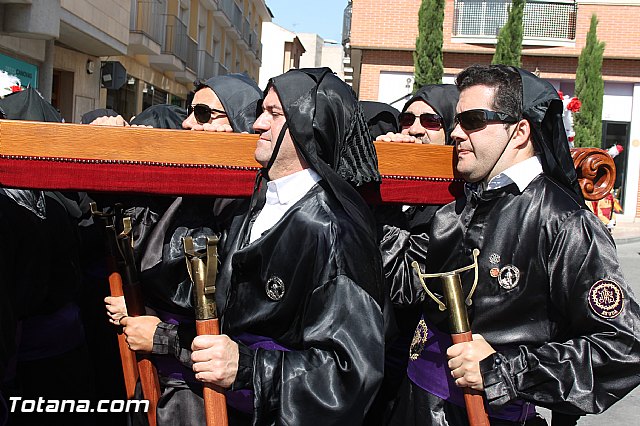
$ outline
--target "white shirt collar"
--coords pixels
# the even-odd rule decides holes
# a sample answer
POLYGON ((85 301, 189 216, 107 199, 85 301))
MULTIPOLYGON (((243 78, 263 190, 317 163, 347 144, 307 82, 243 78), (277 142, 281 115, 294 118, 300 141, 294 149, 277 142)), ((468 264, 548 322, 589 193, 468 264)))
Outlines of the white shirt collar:
POLYGON ((284 216, 286 212, 306 194, 321 178, 313 169, 306 169, 283 177, 267 183, 266 203, 256 218, 250 233, 250 243, 260 238, 262 234, 270 229, 284 216))
POLYGON ((321 178, 314 170, 308 168, 303 170, 280 178, 272 181, 267 182, 266 204, 279 204, 283 205, 292 204, 296 202, 304 196, 321 178))
POLYGON ((510 167, 494 177, 488 182, 486 190, 492 190, 500 188, 512 183, 516 184, 521 193, 539 174, 543 173, 542 165, 539 156, 533 156, 510 167))

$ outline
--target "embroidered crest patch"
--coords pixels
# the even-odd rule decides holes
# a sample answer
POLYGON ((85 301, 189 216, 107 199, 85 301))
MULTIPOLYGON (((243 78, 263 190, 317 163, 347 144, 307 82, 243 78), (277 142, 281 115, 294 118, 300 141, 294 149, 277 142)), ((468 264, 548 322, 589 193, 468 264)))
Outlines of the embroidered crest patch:
POLYGON ((516 266, 512 265, 507 265, 500 269, 498 276, 498 282, 500 286, 507 290, 513 289, 518 284, 520 276, 520 271, 516 266))
POLYGON ((615 281, 604 279, 596 282, 591 288, 588 295, 589 301, 589 305, 596 315, 606 319, 612 319, 618 316, 623 311, 624 295, 620 286, 615 281))
POLYGON ((418 359, 421 353, 424 348, 428 338, 428 328, 425 321, 421 318, 417 326, 411 343, 410 350, 410 359, 414 361, 418 359))
POLYGON ((265 286, 266 293, 269 298, 274 301, 278 301, 281 300, 285 292, 285 287, 284 282, 280 278, 276 276, 270 277, 265 286))

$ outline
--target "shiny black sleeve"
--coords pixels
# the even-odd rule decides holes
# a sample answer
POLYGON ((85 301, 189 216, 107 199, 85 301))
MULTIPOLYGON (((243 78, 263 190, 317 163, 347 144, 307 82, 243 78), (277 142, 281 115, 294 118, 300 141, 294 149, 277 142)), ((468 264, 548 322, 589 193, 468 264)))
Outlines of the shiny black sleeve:
POLYGON ((339 276, 315 289, 308 298, 303 321, 303 338, 305 349, 291 352, 258 349, 255 353, 253 370, 254 412, 254 424, 316 424, 331 425, 362 424, 363 418, 382 380, 384 355, 383 326, 382 312, 376 301, 359 286, 346 276, 339 276))
POLYGON ((546 252, 551 301, 557 317, 563 319, 552 332, 553 340, 541 346, 522 345, 511 353, 501 352, 482 361, 481 366, 488 402, 493 406, 502 406, 517 397, 566 414, 581 414, 602 412, 629 392, 640 383, 640 312, 636 298, 621 274, 614 242, 605 227, 591 212, 582 210, 565 219, 556 237, 546 252), (620 290, 619 299, 615 287, 620 290))
POLYGON ((152 354, 165 355, 169 355, 174 357, 181 363, 188 368, 192 368, 193 364, 191 357, 191 343, 196 335, 187 327, 164 322, 160 322, 156 328, 153 338, 153 343, 152 354))
POLYGON ((412 234, 408 231, 392 226, 383 226, 384 234, 379 245, 382 257, 385 280, 393 305, 403 307, 416 305, 422 302, 425 294, 416 272, 412 265, 413 261, 417 261, 421 271, 425 271, 425 261, 429 238, 426 233, 412 234))

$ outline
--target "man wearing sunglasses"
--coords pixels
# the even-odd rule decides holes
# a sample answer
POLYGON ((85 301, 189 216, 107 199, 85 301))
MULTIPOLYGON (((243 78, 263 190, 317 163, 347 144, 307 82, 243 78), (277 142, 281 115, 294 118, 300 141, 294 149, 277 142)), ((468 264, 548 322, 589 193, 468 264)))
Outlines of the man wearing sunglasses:
POLYGON ((434 296, 428 295, 417 279, 401 288, 391 288, 395 303, 422 302, 423 315, 415 334, 406 379, 391 424, 398 425, 467 425, 461 387, 483 392, 492 425, 546 425, 546 421, 536 414, 535 405, 553 410, 554 425, 574 425, 580 415, 602 412, 640 384, 640 309, 620 270, 615 245, 604 225, 585 207, 562 123, 562 103, 552 85, 521 69, 499 65, 469 67, 456 78, 460 94, 452 138, 456 146, 457 172, 466 180, 465 197, 443 207, 435 216, 430 230, 428 250, 421 269, 427 273, 445 273, 473 264, 473 269, 460 274, 472 331, 476 333, 472 342, 451 344, 446 311, 439 310, 442 291, 438 280, 425 281, 434 296))
POLYGON ((455 85, 441 84, 437 85, 427 85, 420 88, 412 98, 408 100, 398 118, 401 133, 394 133, 390 132, 384 135, 378 136, 376 140, 390 142, 417 143, 442 145, 450 143, 450 134, 453 127, 453 118, 458 97, 458 90, 455 85))
POLYGON ((262 98, 261 91, 253 80, 244 74, 229 74, 227 75, 213 77, 205 81, 196 82, 196 90, 191 103, 187 107, 187 117, 183 123, 183 128, 191 130, 204 131, 239 132, 252 132, 251 125, 255 117, 257 101, 262 98))
MULTIPOLYGON (((247 203, 243 200, 197 198, 193 197, 158 197, 146 205, 128 210, 134 212, 134 232, 139 236, 134 247, 140 258, 139 278, 144 288, 146 305, 153 309, 156 314, 128 318, 123 298, 109 297, 105 299, 111 322, 121 325, 130 348, 135 351, 152 354, 162 385, 157 411, 158 424, 198 425, 203 423, 204 411, 201 387, 191 370, 191 342, 195 334, 192 283, 185 266, 182 238, 192 235, 196 250, 203 249, 206 236, 226 233, 231 218, 245 210, 247 203)), ((251 132, 262 93, 256 84, 244 74, 230 74, 211 78, 204 82, 197 83, 193 100, 188 106, 188 116, 181 122, 183 129, 224 132, 251 132)), ((159 114, 152 114, 153 120, 144 122, 155 127, 174 127, 175 119, 167 126, 167 121, 159 114)))

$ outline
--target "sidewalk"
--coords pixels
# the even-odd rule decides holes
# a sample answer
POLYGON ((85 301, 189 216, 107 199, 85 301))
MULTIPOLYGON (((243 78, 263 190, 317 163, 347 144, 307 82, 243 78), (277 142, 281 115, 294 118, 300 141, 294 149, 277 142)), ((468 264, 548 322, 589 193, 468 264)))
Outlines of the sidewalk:
POLYGON ((640 222, 618 222, 613 230, 612 235, 617 245, 636 242, 640 242, 640 222))

